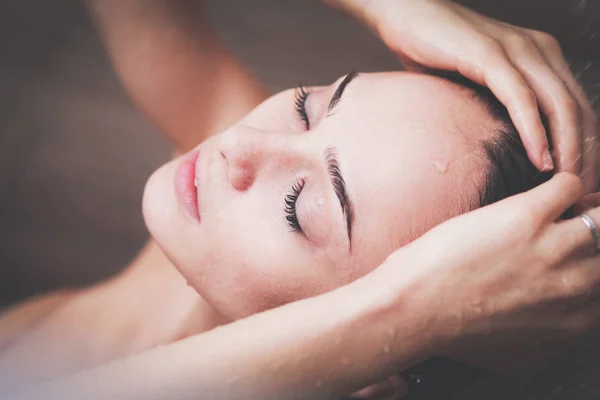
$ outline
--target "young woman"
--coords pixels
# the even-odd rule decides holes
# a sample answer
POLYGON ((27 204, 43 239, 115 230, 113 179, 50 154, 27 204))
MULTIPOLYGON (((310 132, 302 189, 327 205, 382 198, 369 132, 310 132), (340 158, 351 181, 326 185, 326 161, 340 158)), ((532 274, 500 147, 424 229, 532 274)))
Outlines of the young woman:
MULTIPOLYGON (((545 139, 540 139, 541 118, 532 115, 528 97, 512 99, 523 109, 507 103, 522 131, 525 143, 534 164, 529 165, 510 121, 488 97, 439 77, 405 73, 349 74, 327 87, 284 92, 269 99, 234 126, 160 169, 148 182, 143 211, 150 230, 161 249, 151 243, 124 274, 91 289, 39 300, 8 313, 1 321, 8 331, 2 363, 18 376, 21 368, 30 376, 57 376, 156 347, 283 304, 320 294, 349 283, 373 270, 395 249, 408 243, 444 220, 536 185, 533 180, 510 188, 492 173, 506 170, 503 161, 512 158, 512 152, 502 152, 497 142, 511 136, 513 142, 501 142, 522 155, 517 163, 533 178, 534 165, 550 167, 545 139)), ((238 64, 223 52, 205 28, 197 28, 192 15, 166 2, 113 4, 99 1, 95 6, 115 61, 134 97, 182 148, 229 124, 262 96, 260 91, 238 64), (130 52, 136 39, 153 43, 141 55, 130 52), (204 35, 196 54, 189 41, 195 28, 204 35), (203 76, 197 87, 185 81, 187 67, 191 76, 203 76), (171 55, 149 65, 143 57, 155 57, 165 51, 171 55), (178 66, 178 76, 170 74, 169 64, 178 66), (168 47, 159 41, 163 34, 171 41, 168 47), (178 44, 187 52, 176 53, 178 44)), ((590 142, 573 133, 578 125, 572 114, 552 113, 552 99, 581 99, 579 90, 562 70, 552 76, 565 90, 549 93, 535 82, 531 85, 543 91, 539 101, 549 114, 561 152, 556 156, 557 169, 577 168, 568 150, 590 142)), ((411 287, 432 272, 430 259, 413 250, 395 279, 396 288, 411 287)), ((577 182, 563 177, 543 190, 569 189, 544 210, 553 215, 567 208, 580 195, 577 182)), ((436 336, 436 328, 423 330, 421 323, 435 314, 432 299, 417 291, 411 304, 419 304, 425 319, 403 321, 416 326, 401 329, 436 336)), ((397 371, 425 353, 403 334, 403 351, 385 351, 395 354, 397 371)), ((437 13, 475 17, 471 12, 445 3, 423 2, 437 13)), ((523 307, 559 295, 551 290, 545 298, 520 298, 523 307)), ((564 255, 590 243, 581 234, 564 255)), ((597 175, 586 173, 586 189, 595 189, 597 175)), ((498 73, 512 83, 516 72, 505 67, 498 73)), ((594 152, 585 152, 584 164, 595 165, 594 152)), ((464 254, 460 270, 468 275, 469 255, 464 254)), ((461 294, 447 300, 458 312, 461 294)), ((477 299, 483 284, 465 292, 477 299)), ((506 87, 491 79, 495 92, 504 93, 506 87)), ((448 254, 438 253, 437 262, 448 262, 448 254)), ((321 380, 322 394, 332 390, 321 380)), ((527 67, 519 84, 527 82, 527 67)), ((595 126, 586 120, 586 133, 595 126)), ((549 227, 548 214, 539 213, 549 227)), ((375 5, 363 10, 374 13, 375 5)), ((519 306, 509 302, 508 310, 519 306)))

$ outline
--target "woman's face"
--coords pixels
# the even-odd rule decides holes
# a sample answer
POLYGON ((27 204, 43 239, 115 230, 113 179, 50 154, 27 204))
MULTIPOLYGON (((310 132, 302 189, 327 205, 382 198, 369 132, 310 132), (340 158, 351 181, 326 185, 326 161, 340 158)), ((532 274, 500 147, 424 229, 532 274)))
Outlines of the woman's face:
POLYGON ((309 88, 307 97, 302 91, 288 90, 271 97, 230 129, 204 142, 194 150, 164 165, 149 178, 144 197, 144 215, 150 232, 191 285, 211 304, 227 318, 235 319, 292 301, 323 293, 358 278, 376 267, 391 252, 442 221, 476 207, 479 189, 483 184, 485 165, 477 142, 493 134, 495 124, 485 108, 465 89, 437 77, 399 72, 343 76, 330 86, 309 88))

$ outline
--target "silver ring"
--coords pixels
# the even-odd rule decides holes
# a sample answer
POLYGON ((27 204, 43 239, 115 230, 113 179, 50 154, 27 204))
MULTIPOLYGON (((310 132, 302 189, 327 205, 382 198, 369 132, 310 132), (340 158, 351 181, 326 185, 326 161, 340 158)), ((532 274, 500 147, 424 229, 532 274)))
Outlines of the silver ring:
POLYGON ((580 217, 581 219, 584 223, 590 230, 594 239, 595 243, 595 249, 594 247, 595 252, 596 252, 600 251, 600 231, 598 227, 594 221, 589 215, 585 214, 581 214, 580 217))

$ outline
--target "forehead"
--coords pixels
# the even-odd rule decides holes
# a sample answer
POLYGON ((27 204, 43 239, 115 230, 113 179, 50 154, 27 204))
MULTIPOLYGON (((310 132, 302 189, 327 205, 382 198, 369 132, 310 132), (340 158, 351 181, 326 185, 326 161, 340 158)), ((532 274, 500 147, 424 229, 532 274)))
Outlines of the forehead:
POLYGON ((361 74, 349 85, 335 114, 323 120, 318 129, 324 140, 337 147, 340 165, 355 207, 354 246, 361 265, 378 262, 392 250, 406 243, 442 221, 466 211, 475 204, 479 188, 483 183, 484 166, 478 142, 493 133, 493 122, 484 107, 465 89, 439 78, 406 73, 361 74))

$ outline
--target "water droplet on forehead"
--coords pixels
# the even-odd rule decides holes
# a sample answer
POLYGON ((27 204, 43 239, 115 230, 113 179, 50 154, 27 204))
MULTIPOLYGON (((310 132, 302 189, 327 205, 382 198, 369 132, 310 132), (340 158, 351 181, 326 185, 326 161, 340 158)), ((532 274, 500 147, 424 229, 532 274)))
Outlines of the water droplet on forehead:
POLYGON ((449 163, 447 161, 439 160, 434 160, 433 159, 432 164, 437 171, 437 172, 441 173, 445 173, 447 172, 449 163))

